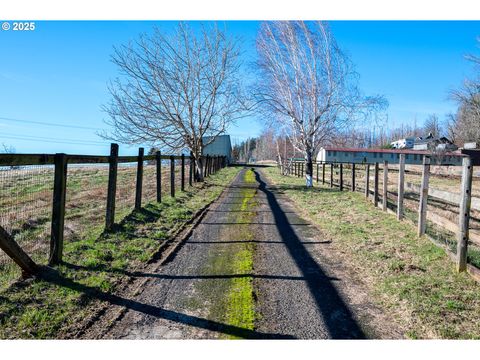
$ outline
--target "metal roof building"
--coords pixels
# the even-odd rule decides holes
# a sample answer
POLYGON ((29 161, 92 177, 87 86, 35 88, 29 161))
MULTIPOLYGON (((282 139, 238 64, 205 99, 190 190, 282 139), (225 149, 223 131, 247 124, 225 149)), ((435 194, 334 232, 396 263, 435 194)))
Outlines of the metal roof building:
MULTIPOLYGON (((217 136, 213 142, 205 146, 203 150, 203 155, 207 155, 214 156, 216 155, 221 156, 227 156, 227 162, 231 164, 232 154, 232 149, 231 144, 230 135, 221 135, 217 136)), ((213 137, 203 137, 202 140, 204 144, 208 143, 213 137)))
POLYGON ((348 148, 327 147, 321 148, 317 156, 317 162, 332 162, 355 163, 382 163, 386 161, 391 164, 398 164, 399 160, 400 154, 405 154, 405 164, 422 165, 424 155, 431 155, 433 159, 432 164, 461 166, 464 155, 453 152, 445 152, 442 154, 435 157, 429 151, 398 149, 376 149, 348 148))

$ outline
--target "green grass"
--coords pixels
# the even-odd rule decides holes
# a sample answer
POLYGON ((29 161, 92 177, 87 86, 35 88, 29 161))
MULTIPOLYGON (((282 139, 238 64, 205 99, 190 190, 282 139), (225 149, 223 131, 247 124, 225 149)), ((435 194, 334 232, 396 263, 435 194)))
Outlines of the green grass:
POLYGON ((375 207, 360 194, 323 187, 310 189, 305 188, 303 179, 280 176, 277 168, 269 168, 264 171, 276 184, 278 188, 293 200, 299 210, 320 228, 332 241, 339 254, 339 260, 350 265, 365 282, 376 302, 385 308, 392 318, 405 332, 405 336, 411 338, 457 338, 480 339, 480 287, 468 274, 455 272, 454 265, 442 249, 434 245, 425 237, 417 238, 415 226, 407 222, 398 222, 394 215, 385 213, 375 207))
MULTIPOLYGON (((178 192, 175 199, 165 197, 162 203, 149 203, 141 211, 130 214, 110 233, 102 234, 102 225, 92 226, 79 240, 65 243, 64 263, 57 267, 59 275, 78 284, 94 288, 107 293, 114 293, 120 281, 124 276, 125 271, 133 271, 150 259, 162 243, 166 240, 170 233, 180 227, 193 216, 194 212, 214 200, 238 172, 238 168, 227 168, 206 179, 205 183, 196 185, 192 189, 187 186, 185 193, 178 192)), ((85 318, 92 309, 88 306, 93 300, 78 288, 72 289, 39 279, 32 279, 16 283, 0 291, 0 338, 54 338, 61 337, 69 327, 85 318)))

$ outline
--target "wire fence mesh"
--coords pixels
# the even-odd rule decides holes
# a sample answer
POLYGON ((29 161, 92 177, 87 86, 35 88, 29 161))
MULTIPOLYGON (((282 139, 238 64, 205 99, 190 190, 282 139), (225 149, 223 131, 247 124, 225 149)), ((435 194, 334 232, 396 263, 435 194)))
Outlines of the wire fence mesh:
POLYGON ((104 224, 108 184, 108 164, 96 164, 92 165, 82 164, 74 164, 67 167, 67 176, 66 195, 65 212, 64 241, 69 242, 80 240, 104 224))
MULTIPOLYGON (((0 167, 0 224, 29 255, 37 262, 41 264, 47 264, 49 253, 49 242, 51 222, 52 190, 53 190, 54 170, 53 166, 43 165, 35 165, 31 166, 14 166, 0 167)), ((0 288, 6 285, 20 274, 20 270, 4 252, 0 251, 0 288)))
POLYGON ((118 166, 117 176, 116 197, 115 203, 116 207, 115 212, 115 222, 118 223, 135 208, 135 189, 137 169, 137 162, 130 162, 128 163, 119 163, 118 166))
MULTIPOLYGON (((0 166, 0 224, 13 238, 22 249, 37 263, 43 265, 47 264, 50 254, 50 241, 52 229, 52 215, 55 169, 55 165, 30 165, 26 166, 0 166)), ((100 235, 105 226, 110 163, 81 164, 68 163, 66 175, 64 223, 63 232, 65 253, 76 247, 68 247, 74 242, 100 235)), ((137 171, 137 161, 118 164, 115 200, 115 223, 120 223, 124 217, 132 212, 135 206, 137 171)), ((142 206, 157 200, 157 171, 156 160, 148 160, 143 162, 142 206)), ((0 250, 0 289, 19 277, 21 270, 4 252, 0 250)), ((174 170, 175 193, 180 194, 183 184, 186 191, 189 187, 190 159, 185 156, 183 170, 181 158, 173 160, 174 170)), ((168 158, 161 161, 161 183, 162 197, 170 197, 172 181, 171 172, 172 160, 168 158)))

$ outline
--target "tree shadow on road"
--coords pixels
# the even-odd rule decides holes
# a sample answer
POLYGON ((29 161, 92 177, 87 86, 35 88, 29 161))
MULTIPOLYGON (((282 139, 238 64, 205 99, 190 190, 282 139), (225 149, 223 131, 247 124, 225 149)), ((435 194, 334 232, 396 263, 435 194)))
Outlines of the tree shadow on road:
POLYGON ((45 281, 83 293, 90 297, 105 301, 111 304, 127 308, 127 309, 139 312, 158 318, 164 319, 194 327, 242 338, 249 339, 292 339, 292 336, 278 334, 264 333, 218 322, 195 316, 189 315, 148 304, 142 303, 133 299, 129 299, 113 294, 108 293, 93 287, 78 283, 61 275, 57 270, 50 268, 46 268, 41 272, 40 277, 45 281))
POLYGON ((321 267, 311 255, 294 230, 272 191, 262 179, 257 171, 252 169, 255 173, 256 180, 259 184, 259 190, 264 193, 273 216, 279 233, 290 255, 301 272, 321 314, 328 332, 331 337, 337 339, 362 339, 366 337, 360 326, 354 318, 348 306, 344 301, 331 281, 321 267))

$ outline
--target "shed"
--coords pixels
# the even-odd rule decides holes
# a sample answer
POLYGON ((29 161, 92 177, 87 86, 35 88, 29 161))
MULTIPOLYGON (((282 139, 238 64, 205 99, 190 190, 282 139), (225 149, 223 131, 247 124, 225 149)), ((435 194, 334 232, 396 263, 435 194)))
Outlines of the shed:
MULTIPOLYGON (((220 135, 216 136, 214 140, 203 148, 203 155, 216 156, 226 156, 228 163, 231 163, 232 155, 232 149, 231 144, 230 135, 220 135)), ((211 141, 212 137, 207 136, 202 138, 203 143, 205 144, 211 141)))
MULTIPOLYGON (((422 165, 424 155, 431 155, 430 151, 414 150, 371 149, 357 148, 348 148, 326 147, 325 148, 321 148, 317 156, 317 162, 332 162, 355 163, 382 163, 383 161, 387 161, 391 164, 397 164, 399 161, 400 154, 405 154, 405 164, 422 165)), ((445 152, 436 159, 443 165, 453 165, 457 166, 461 165, 464 155, 452 152, 445 152)))

